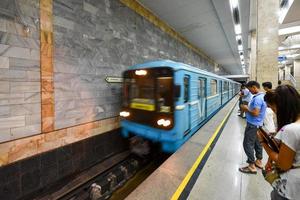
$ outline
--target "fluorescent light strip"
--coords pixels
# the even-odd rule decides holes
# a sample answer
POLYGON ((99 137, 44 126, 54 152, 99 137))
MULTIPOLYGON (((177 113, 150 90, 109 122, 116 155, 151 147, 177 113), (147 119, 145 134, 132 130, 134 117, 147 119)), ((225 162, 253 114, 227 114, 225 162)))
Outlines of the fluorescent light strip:
POLYGON ((279 35, 283 35, 295 33, 300 32, 300 26, 292 26, 294 27, 282 28, 284 29, 279 29, 279 35))
POLYGON ((238 0, 230 0, 230 4, 232 11, 233 9, 238 7, 238 0))
POLYGON ((234 26, 235 33, 238 35, 241 34, 242 30, 241 32, 241 25, 239 24, 235 25, 234 26))
POLYGON ((238 45, 238 49, 239 51, 243 51, 243 46, 242 45, 238 45))
POLYGON ((290 55, 286 55, 287 58, 294 58, 300 55, 300 54, 294 54, 290 55))
POLYGON ((241 41, 242 37, 241 35, 236 35, 236 39, 238 42, 239 38, 241 41))
POLYGON ((278 47, 279 52, 280 51, 285 50, 296 49, 300 49, 300 44, 296 44, 296 45, 287 46, 287 47, 282 46, 278 47))

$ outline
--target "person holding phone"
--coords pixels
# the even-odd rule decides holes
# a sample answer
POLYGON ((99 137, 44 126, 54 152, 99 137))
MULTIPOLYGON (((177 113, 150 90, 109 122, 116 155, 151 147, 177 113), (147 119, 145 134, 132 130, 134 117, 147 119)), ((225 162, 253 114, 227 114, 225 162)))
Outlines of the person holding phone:
POLYGON ((262 160, 262 147, 259 142, 256 134, 259 127, 263 125, 263 121, 265 117, 266 108, 266 104, 264 100, 264 93, 260 92, 260 84, 255 81, 249 81, 246 85, 250 92, 254 95, 248 105, 242 105, 241 108, 246 114, 246 119, 247 123, 244 136, 243 145, 244 150, 247 156, 247 161, 248 165, 244 167, 239 168, 239 171, 243 173, 253 174, 257 174, 257 170, 256 167, 261 168, 263 167, 261 160, 262 160), (255 150, 255 155, 253 154, 255 150))
POLYGON ((261 131, 257 132, 258 139, 267 153, 269 157, 268 161, 265 167, 266 169, 270 168, 274 163, 284 172, 280 174, 280 178, 276 179, 272 184, 273 188, 271 195, 271 200, 295 200, 300 198, 300 96, 296 89, 288 85, 279 85, 275 91, 268 91, 265 96, 264 99, 269 107, 276 113, 277 118, 278 132, 275 137, 280 140, 279 152, 274 151, 266 142, 261 131))

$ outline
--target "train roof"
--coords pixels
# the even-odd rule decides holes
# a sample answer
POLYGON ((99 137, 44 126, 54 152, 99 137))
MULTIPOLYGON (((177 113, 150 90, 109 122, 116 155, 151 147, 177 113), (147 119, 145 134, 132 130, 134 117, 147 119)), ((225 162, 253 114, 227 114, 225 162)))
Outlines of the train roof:
POLYGON ((236 82, 232 80, 226 78, 204 70, 188 65, 183 63, 177 62, 170 60, 158 60, 156 61, 152 61, 140 64, 135 65, 130 67, 129 70, 139 69, 146 68, 153 68, 165 66, 173 68, 175 71, 180 70, 184 70, 199 73, 210 76, 225 80, 227 80, 231 82, 236 82))

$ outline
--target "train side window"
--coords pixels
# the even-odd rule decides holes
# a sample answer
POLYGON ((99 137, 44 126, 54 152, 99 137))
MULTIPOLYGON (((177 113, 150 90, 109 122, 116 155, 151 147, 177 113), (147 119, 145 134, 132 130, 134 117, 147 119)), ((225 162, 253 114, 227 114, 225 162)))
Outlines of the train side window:
POLYGON ((210 81, 210 95, 213 96, 217 94, 217 80, 213 79, 210 81))
POLYGON ((229 83, 228 82, 224 82, 224 91, 228 91, 229 89, 229 83))
POLYGON ((205 88, 206 88, 205 84, 205 80, 203 79, 199 79, 199 85, 198 98, 205 98, 205 88))
POLYGON ((188 77, 184 77, 184 103, 188 102, 188 96, 189 94, 188 95, 189 87, 188 89, 189 85, 189 78, 188 77))

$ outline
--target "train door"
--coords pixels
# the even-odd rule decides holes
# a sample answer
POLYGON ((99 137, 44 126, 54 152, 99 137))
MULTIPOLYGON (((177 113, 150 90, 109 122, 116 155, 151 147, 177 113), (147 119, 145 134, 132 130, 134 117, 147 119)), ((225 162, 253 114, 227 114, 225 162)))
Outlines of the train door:
POLYGON ((230 86, 229 82, 226 82, 227 86, 227 100, 229 100, 230 96, 230 86))
POLYGON ((191 123, 190 105, 190 76, 186 75, 184 77, 184 100, 183 98, 184 108, 185 106, 183 113, 184 118, 183 116, 182 120, 185 132, 184 134, 185 136, 188 132, 189 134, 191 123))
POLYGON ((222 89, 223 85, 222 87, 222 82, 220 79, 219 84, 219 90, 221 101, 221 105, 223 105, 223 87, 222 89))
POLYGON ((198 95, 199 101, 198 106, 199 114, 199 118, 200 122, 204 120, 205 119, 207 114, 206 111, 206 106, 207 108, 206 103, 207 98, 206 89, 206 78, 201 78, 203 77, 199 78, 199 83, 198 88, 199 86, 198 95))

